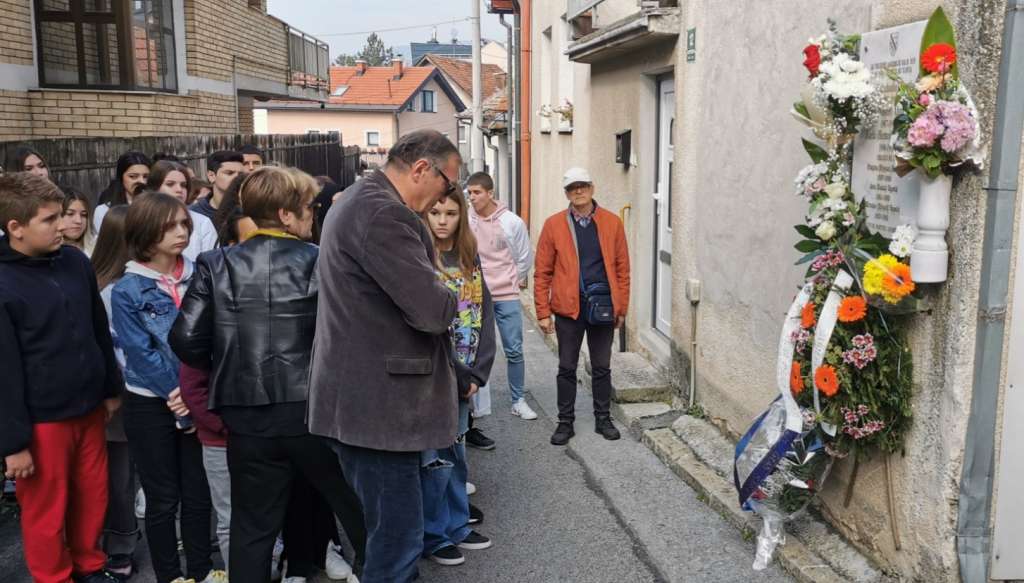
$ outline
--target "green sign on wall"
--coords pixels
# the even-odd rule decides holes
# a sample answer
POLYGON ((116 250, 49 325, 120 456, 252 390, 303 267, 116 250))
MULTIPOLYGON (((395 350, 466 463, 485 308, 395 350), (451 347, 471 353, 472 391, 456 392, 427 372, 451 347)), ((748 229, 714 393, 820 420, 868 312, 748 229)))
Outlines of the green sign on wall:
POLYGON ((696 54, 696 28, 691 28, 687 30, 687 41, 686 62, 695 62, 696 54))

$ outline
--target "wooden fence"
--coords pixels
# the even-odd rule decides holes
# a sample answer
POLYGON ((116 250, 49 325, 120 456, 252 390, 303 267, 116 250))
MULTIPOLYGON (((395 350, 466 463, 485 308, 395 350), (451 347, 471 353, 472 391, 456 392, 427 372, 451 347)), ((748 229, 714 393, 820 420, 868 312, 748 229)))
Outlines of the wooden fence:
POLYGON ((52 179, 59 184, 74 186, 96 197, 114 177, 117 158, 127 151, 140 151, 150 156, 159 153, 173 154, 191 166, 199 177, 206 177, 206 158, 210 153, 220 150, 233 150, 247 144, 253 144, 265 153, 267 163, 296 167, 312 175, 326 175, 343 187, 351 185, 360 173, 359 147, 342 147, 338 133, 308 135, 254 135, 145 137, 133 138, 73 138, 8 142, 0 142, 0 163, 6 164, 17 145, 26 144, 39 151, 49 166, 52 179))

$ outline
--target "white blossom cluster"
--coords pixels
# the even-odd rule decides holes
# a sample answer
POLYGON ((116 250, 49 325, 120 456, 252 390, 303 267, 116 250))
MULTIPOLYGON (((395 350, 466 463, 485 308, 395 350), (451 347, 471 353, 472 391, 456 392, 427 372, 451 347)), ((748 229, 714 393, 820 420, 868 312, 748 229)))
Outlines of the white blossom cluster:
POLYGON ((913 243, 917 235, 917 230, 913 225, 905 224, 896 228, 889 246, 889 251, 895 256, 899 258, 905 258, 911 254, 913 243))

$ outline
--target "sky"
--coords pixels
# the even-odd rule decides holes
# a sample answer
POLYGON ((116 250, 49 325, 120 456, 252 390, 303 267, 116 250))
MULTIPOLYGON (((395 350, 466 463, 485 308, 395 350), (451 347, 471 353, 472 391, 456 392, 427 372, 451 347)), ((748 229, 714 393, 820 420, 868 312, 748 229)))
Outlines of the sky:
MULTIPOLYGON (((438 40, 443 43, 451 42, 453 30, 457 31, 458 42, 469 44, 473 38, 469 20, 472 13, 472 0, 268 0, 268 12, 296 28, 329 43, 332 60, 341 53, 354 54, 362 48, 369 33, 376 32, 384 40, 385 46, 392 47, 408 61, 410 54, 409 43, 429 41, 436 25, 438 40), (386 30, 406 27, 406 30, 386 30)), ((506 43, 507 31, 500 23, 497 15, 487 14, 485 0, 478 0, 481 5, 481 28, 483 37, 506 43)))

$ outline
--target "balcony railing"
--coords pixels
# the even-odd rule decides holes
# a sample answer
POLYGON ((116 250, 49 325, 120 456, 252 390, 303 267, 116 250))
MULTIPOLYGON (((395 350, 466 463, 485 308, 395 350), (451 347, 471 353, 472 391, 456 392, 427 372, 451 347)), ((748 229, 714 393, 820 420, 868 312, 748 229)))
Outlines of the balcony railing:
POLYGON ((605 0, 567 0, 566 19, 571 21, 604 1, 605 0))
POLYGON ((316 38, 286 24, 286 29, 288 33, 288 59, 289 63, 288 80, 289 85, 329 92, 330 88, 329 68, 330 64, 329 48, 328 44, 316 38))

